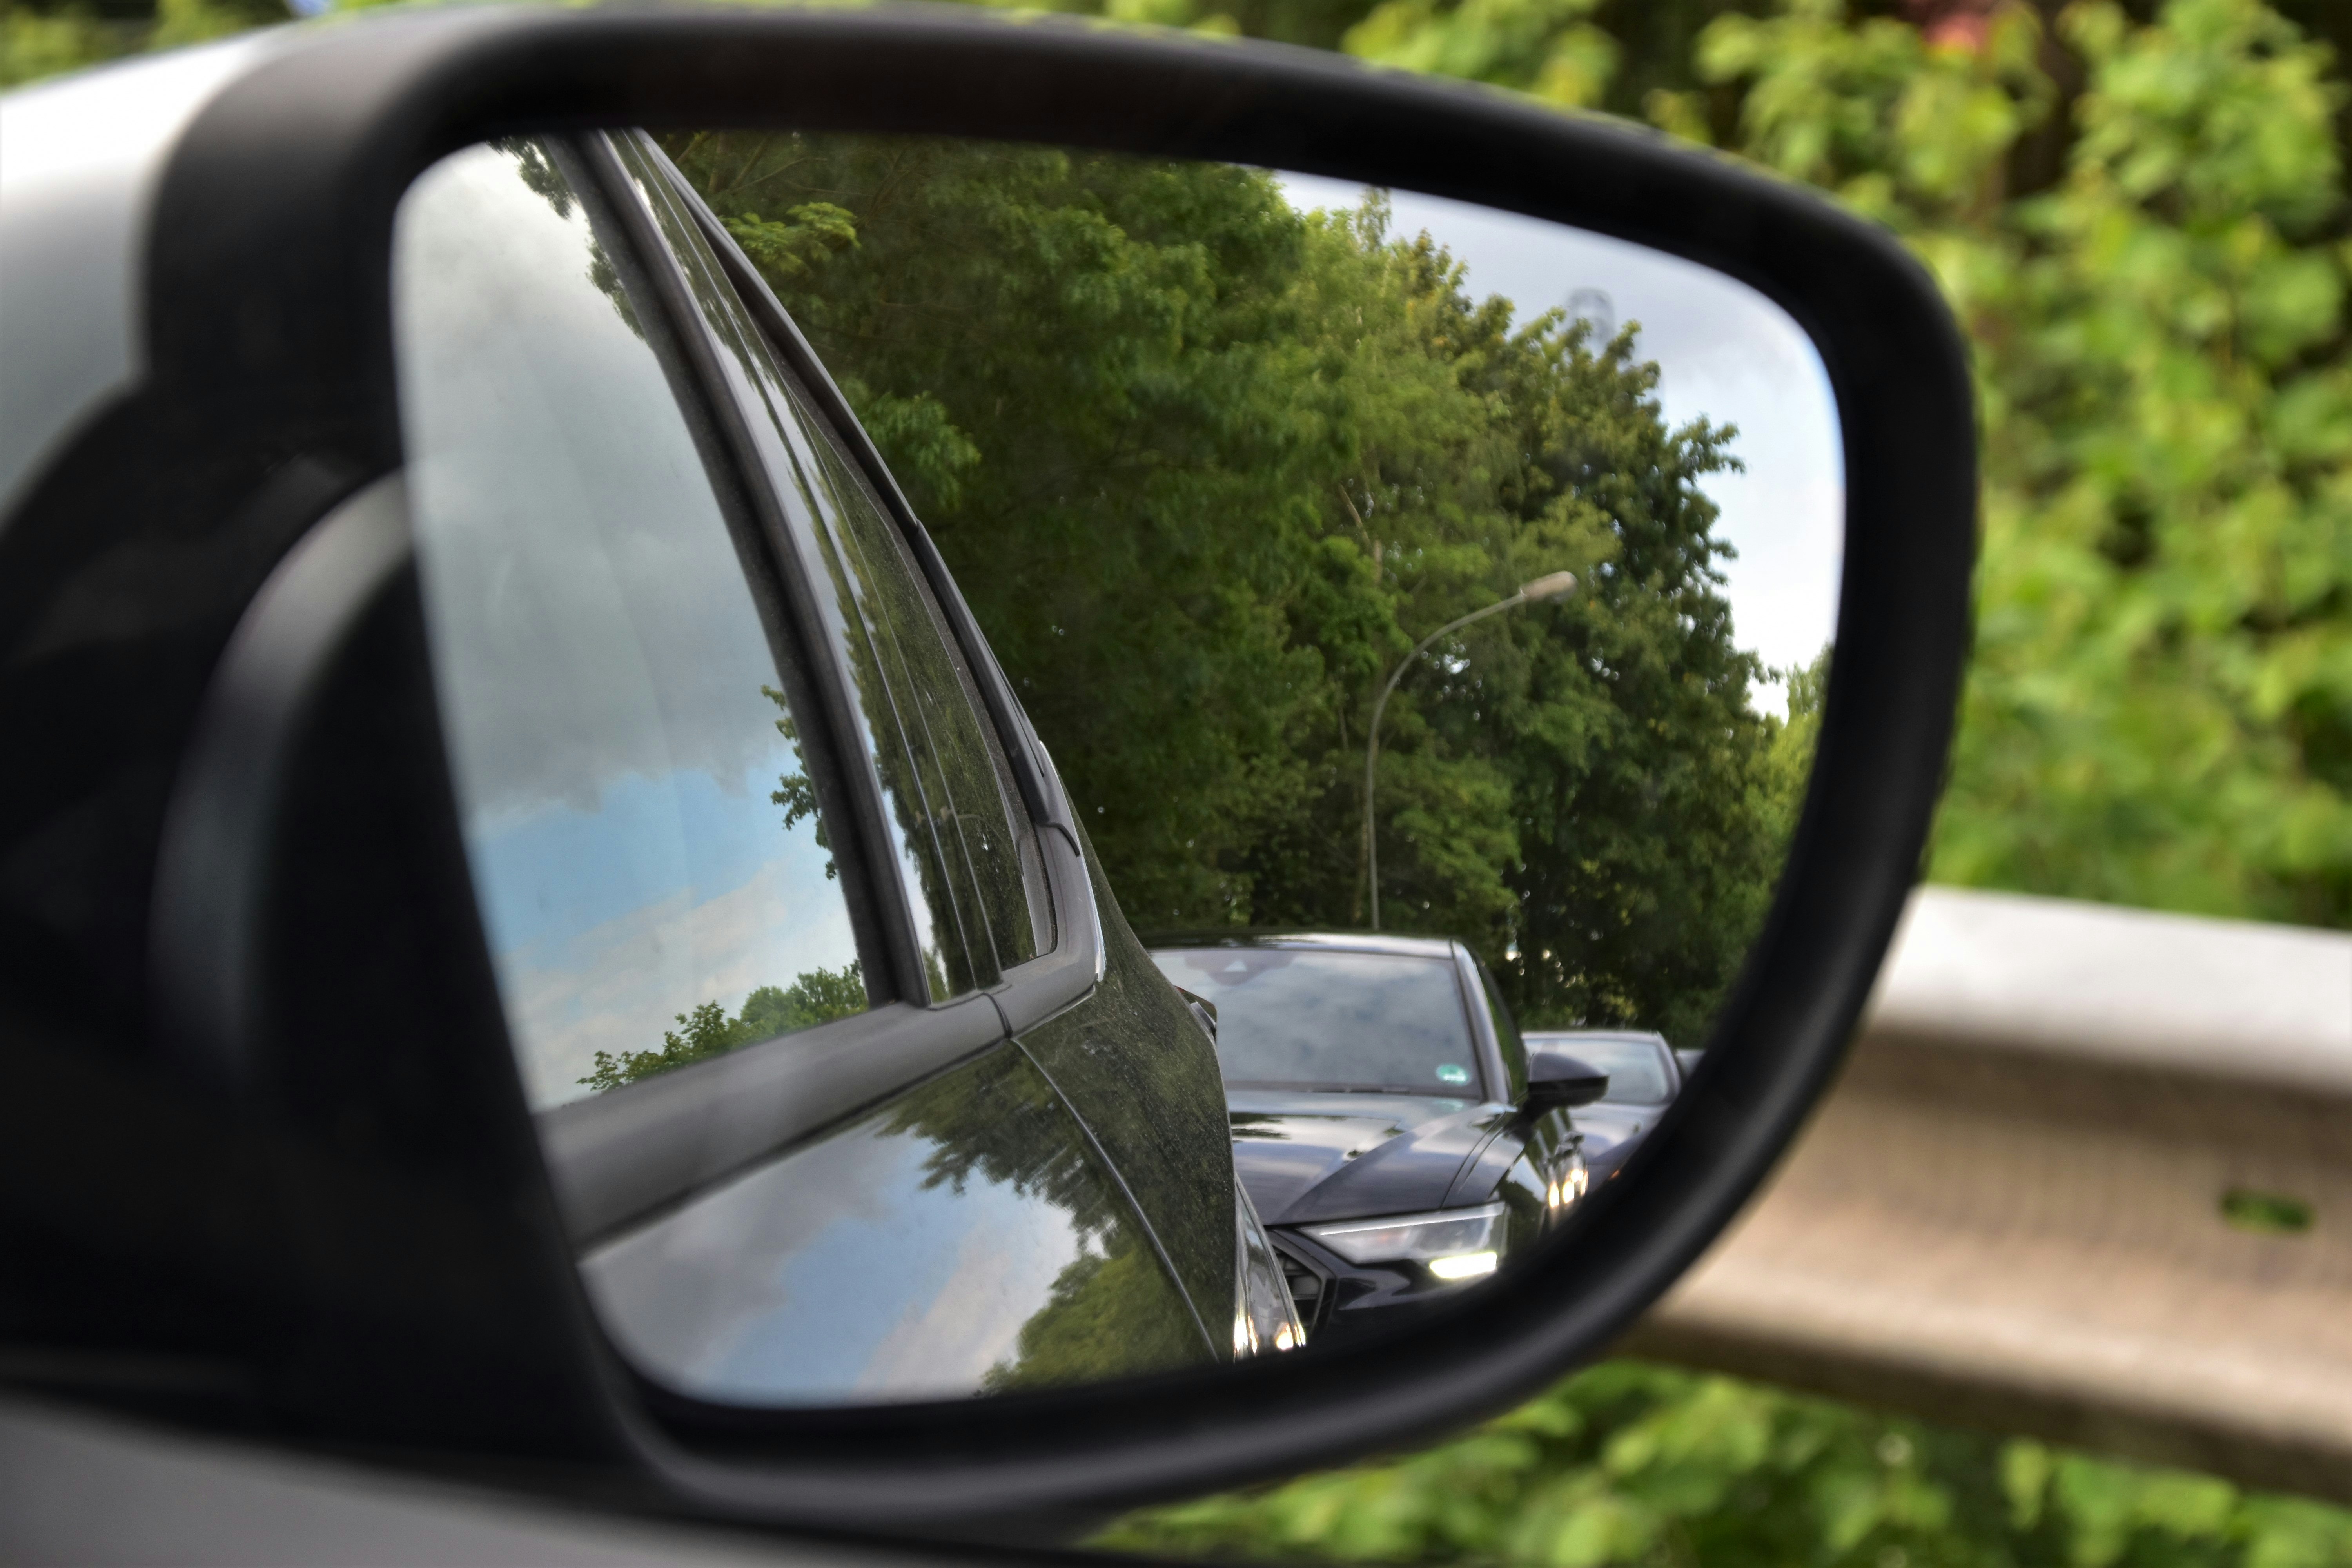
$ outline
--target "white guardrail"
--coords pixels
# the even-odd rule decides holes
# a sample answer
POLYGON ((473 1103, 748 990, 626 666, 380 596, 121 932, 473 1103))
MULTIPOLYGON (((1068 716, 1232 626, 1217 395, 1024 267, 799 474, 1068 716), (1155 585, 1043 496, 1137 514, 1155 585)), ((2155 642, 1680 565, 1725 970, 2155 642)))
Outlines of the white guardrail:
POLYGON ((2250 1484, 2352 1500, 2352 935, 2168 915, 2019 896, 1928 888, 1915 895, 1842 1079, 1748 1213, 1622 1344, 1624 1352, 1741 1373, 1946 1421, 2208 1470, 2250 1484))

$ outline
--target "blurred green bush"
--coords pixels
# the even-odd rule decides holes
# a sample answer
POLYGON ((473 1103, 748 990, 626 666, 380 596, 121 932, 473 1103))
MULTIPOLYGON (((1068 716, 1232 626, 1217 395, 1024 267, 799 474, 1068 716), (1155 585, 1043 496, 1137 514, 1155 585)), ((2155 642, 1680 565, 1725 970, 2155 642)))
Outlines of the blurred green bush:
POLYGON ((1628 1362, 1591 1368, 1470 1436, 1421 1453, 1134 1515, 1097 1539, 1099 1546, 1178 1556, 1283 1561, 1411 1562, 1591 1568, 1603 1564, 1806 1564, 1827 1568, 2006 1568, 2014 1564, 2063 1564, 2070 1568, 2311 1568, 2352 1563, 2352 1514, 2298 1500, 2251 1496, 2214 1479, 2104 1463, 2025 1441, 1962 1434, 1724 1379, 1628 1362))

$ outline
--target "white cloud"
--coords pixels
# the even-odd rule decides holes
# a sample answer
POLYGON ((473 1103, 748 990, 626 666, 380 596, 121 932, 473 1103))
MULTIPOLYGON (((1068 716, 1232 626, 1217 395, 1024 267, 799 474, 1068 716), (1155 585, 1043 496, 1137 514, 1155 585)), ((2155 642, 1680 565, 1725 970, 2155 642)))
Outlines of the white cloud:
POLYGON ((747 882, 698 904, 685 889, 560 943, 538 944, 499 956, 501 988, 531 1103, 541 1108, 584 1095, 577 1080, 593 1070, 594 1053, 655 1049, 677 1015, 713 999, 734 1010, 751 988, 785 984, 812 967, 837 967, 856 957, 854 940, 840 897, 793 897, 791 861, 769 860, 747 882))
POLYGON ((563 214, 525 184, 510 154, 480 145, 443 161, 416 183, 398 210, 394 272, 402 413, 433 657, 459 782, 470 816, 504 821, 556 800, 585 812, 617 776, 704 771, 731 786, 773 738, 774 711, 759 689, 777 683, 776 661, 701 459, 662 365, 592 277, 593 235, 577 201, 563 214))

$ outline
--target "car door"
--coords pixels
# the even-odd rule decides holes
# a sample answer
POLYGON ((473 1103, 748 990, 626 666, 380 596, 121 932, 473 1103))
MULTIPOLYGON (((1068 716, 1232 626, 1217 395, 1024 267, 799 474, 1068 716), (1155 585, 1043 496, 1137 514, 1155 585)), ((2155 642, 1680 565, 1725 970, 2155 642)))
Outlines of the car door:
POLYGON ((1236 1198, 1213 1050, 1126 931, 1051 767, 923 533, 816 360, 726 236, 647 139, 605 135, 491 142, 444 161, 404 204, 396 263, 414 525, 467 845, 512 1037, 593 1310, 625 1362, 666 1396, 717 1406, 958 1396, 1223 1361, 1239 1289, 1236 1198))

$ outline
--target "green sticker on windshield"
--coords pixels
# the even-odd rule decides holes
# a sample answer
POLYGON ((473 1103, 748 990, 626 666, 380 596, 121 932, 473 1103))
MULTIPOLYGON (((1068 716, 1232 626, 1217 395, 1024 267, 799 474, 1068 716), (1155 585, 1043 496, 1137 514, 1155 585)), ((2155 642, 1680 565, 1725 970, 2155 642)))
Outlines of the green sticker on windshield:
POLYGON ((1435 1069, 1437 1079, 1443 1083, 1449 1085, 1466 1085, 1470 1080, 1470 1074, 1467 1068, 1459 1065, 1448 1063, 1439 1065, 1435 1069))

